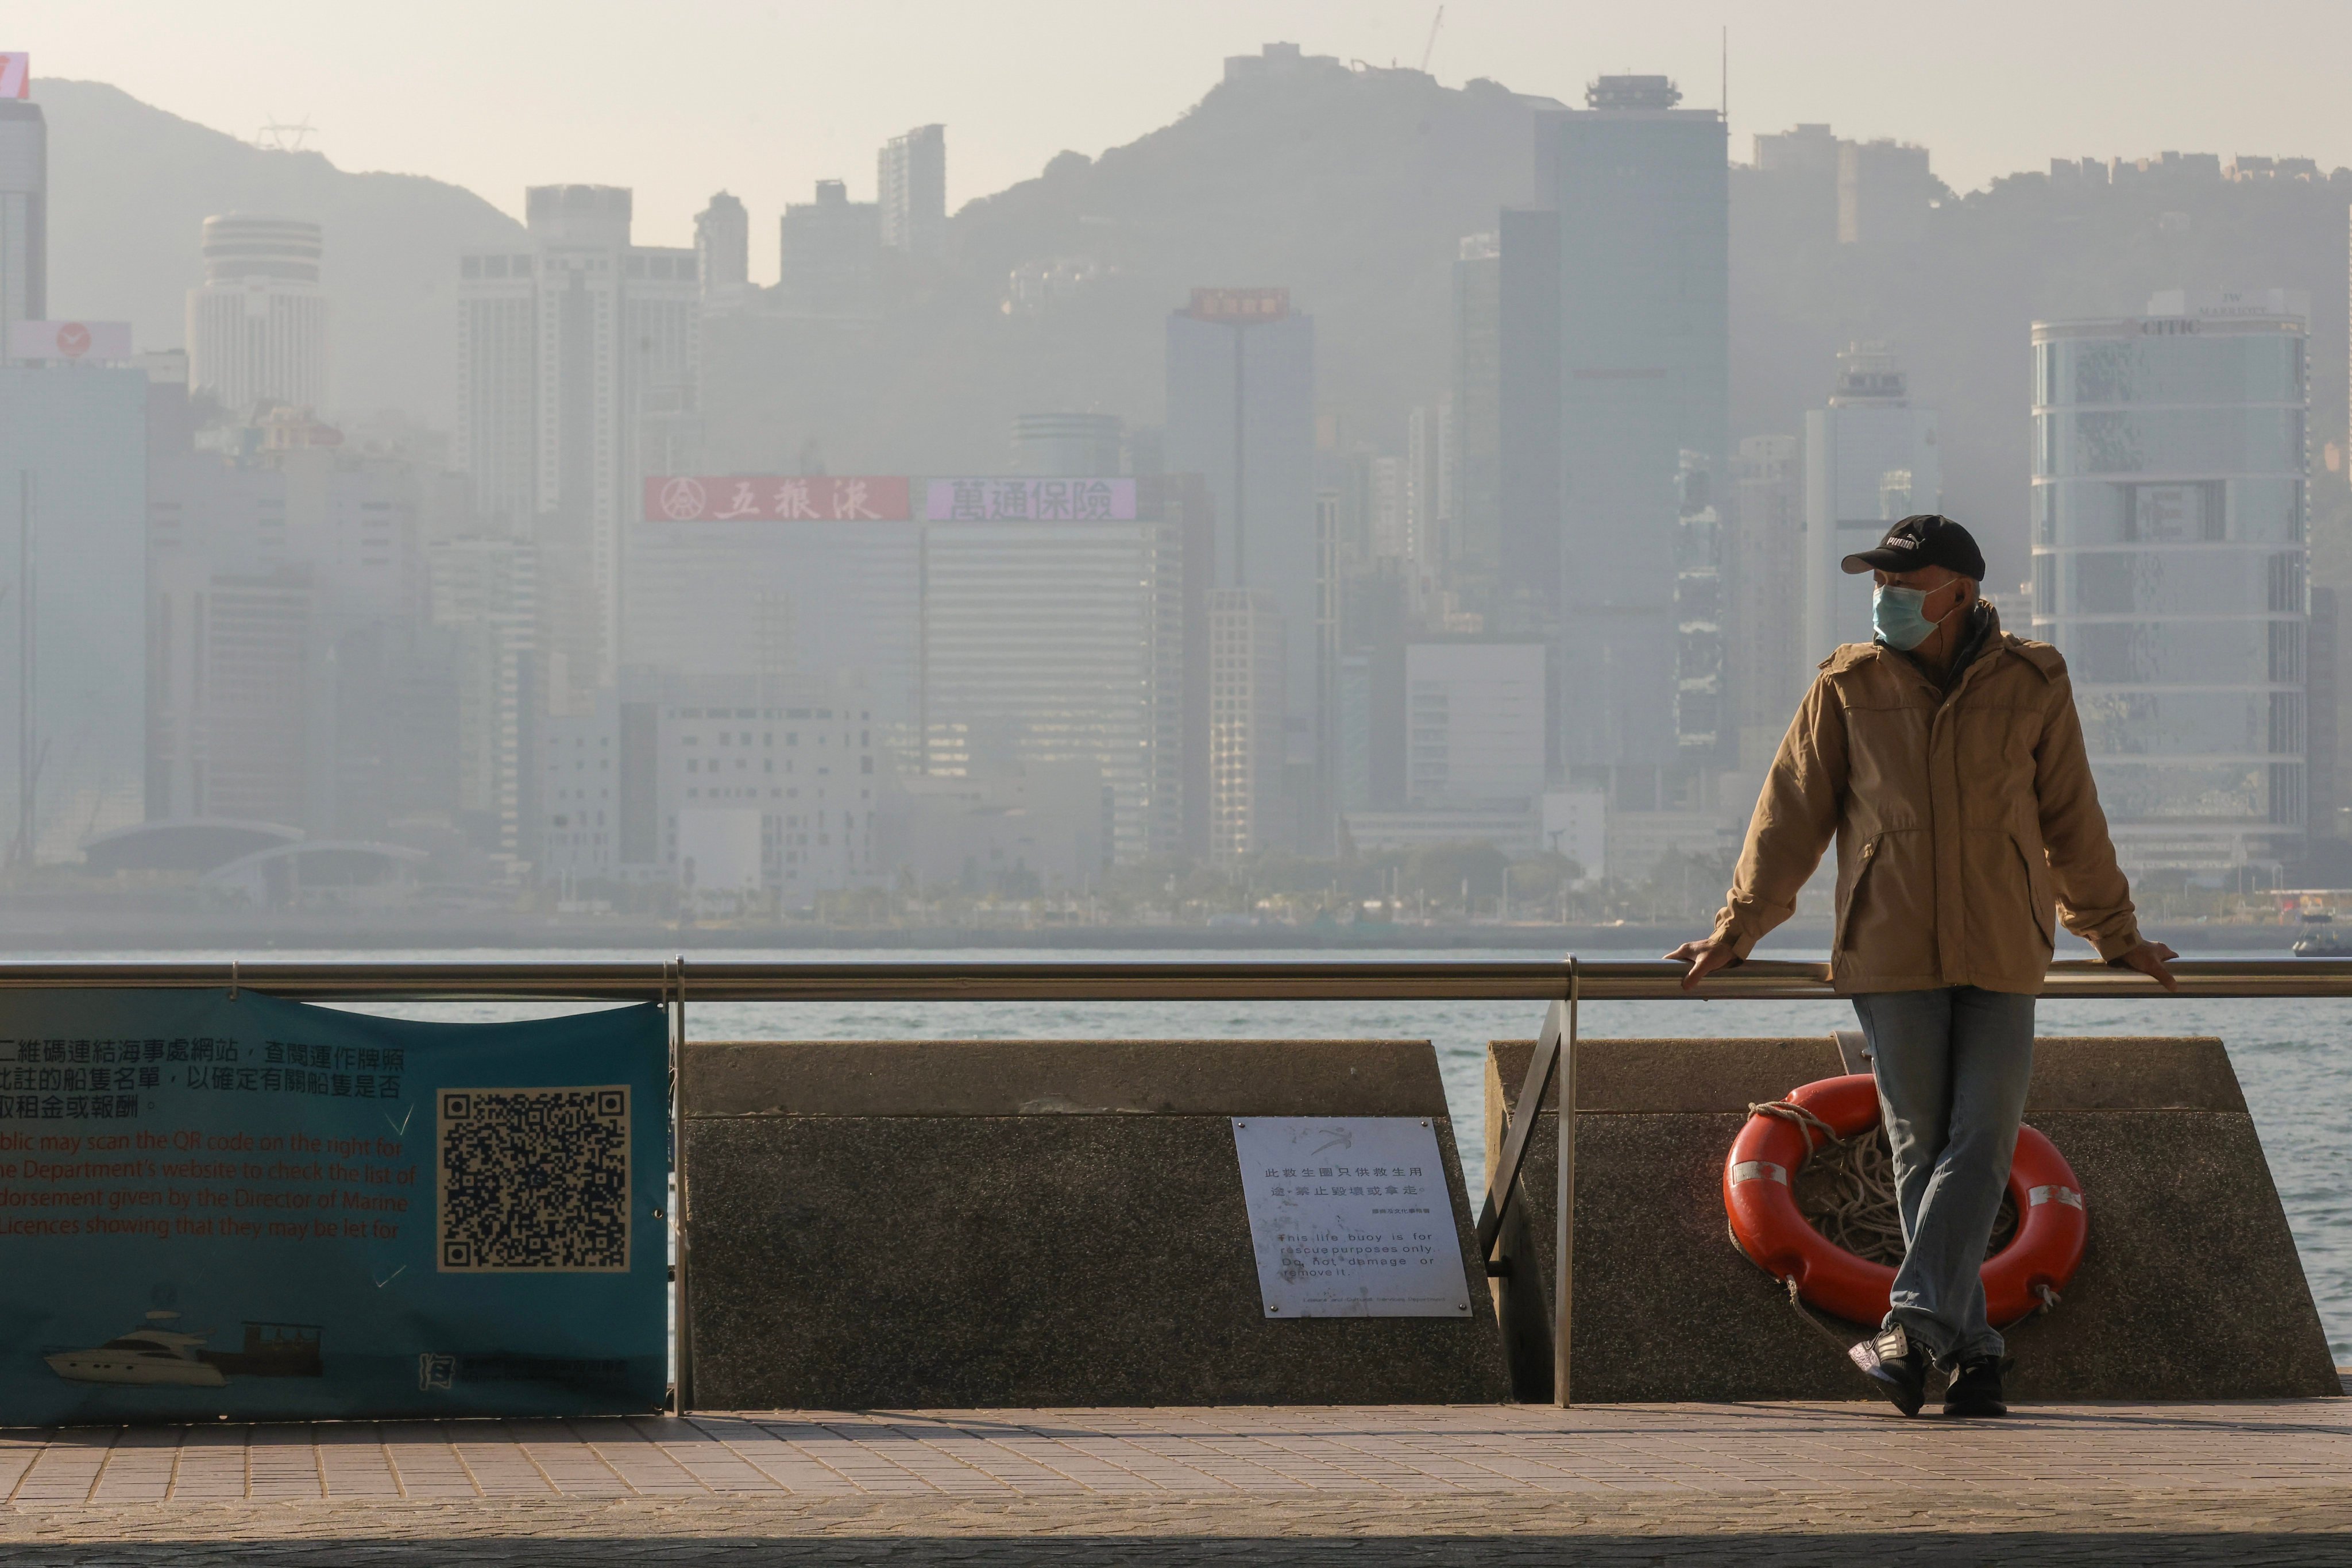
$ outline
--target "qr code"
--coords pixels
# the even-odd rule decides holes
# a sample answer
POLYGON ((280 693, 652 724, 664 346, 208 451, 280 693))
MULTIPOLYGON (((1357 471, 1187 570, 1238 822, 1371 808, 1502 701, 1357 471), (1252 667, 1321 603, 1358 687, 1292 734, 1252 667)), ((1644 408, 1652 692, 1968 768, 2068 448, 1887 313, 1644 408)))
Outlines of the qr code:
POLYGON ((629 1268, 631 1230, 629 1089, 620 1087, 442 1089, 438 1096, 437 1268, 444 1272, 624 1272, 629 1268))

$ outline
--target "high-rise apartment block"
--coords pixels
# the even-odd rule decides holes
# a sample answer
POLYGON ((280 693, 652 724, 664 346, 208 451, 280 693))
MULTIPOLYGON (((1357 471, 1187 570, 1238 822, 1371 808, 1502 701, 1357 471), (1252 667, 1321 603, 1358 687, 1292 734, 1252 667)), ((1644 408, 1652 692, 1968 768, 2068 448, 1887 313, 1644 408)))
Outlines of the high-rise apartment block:
POLYGON ((1806 415, 1803 662, 1818 662, 1843 644, 1873 640, 1871 575, 1844 574, 1840 564, 1846 555, 1873 548, 1892 521, 1910 514, 1938 511, 1942 494, 1937 413, 1910 404, 1905 370, 1884 343, 1855 343, 1840 356, 1838 382, 1826 407, 1806 415))
POLYGON ((2306 616, 2307 299, 2286 290, 2158 294, 2142 317, 2035 323, 2032 505, 2033 633, 2064 653, 2103 805, 2127 867, 2213 869, 2281 860, 2297 853, 2307 822, 2306 616))
POLYGON ((1282 776, 1285 756, 1286 650, 1281 612, 1270 595, 1234 587, 1213 591, 1208 605, 1212 850, 1221 859, 1245 857, 1282 841, 1277 826, 1283 805, 1282 776))
POLYGON ((913 254, 928 254, 936 250, 944 239, 946 216, 946 153, 943 125, 930 123, 887 141, 877 156, 877 188, 881 244, 886 247, 913 254))
POLYGON ((28 100, 0 100, 0 363, 6 363, 8 329, 16 321, 47 319, 47 127, 41 107, 28 100))
POLYGON ((477 513, 494 525, 540 545, 551 703, 567 704, 611 679, 624 656, 619 637, 625 574, 620 570, 620 530, 639 509, 645 450, 694 409, 701 319, 698 258, 695 251, 630 244, 631 195, 625 189, 568 184, 528 191, 529 244, 521 248, 468 251, 460 258, 458 414, 451 460, 472 479, 477 513))
POLYGON ((1678 480, 1685 451, 1718 460, 1727 449, 1728 237, 1725 124, 1717 111, 1677 109, 1680 92, 1663 77, 1601 77, 1587 93, 1588 108, 1538 117, 1538 179, 1559 232, 1560 448, 1565 479, 1558 572, 1562 667, 1562 759, 1574 776, 1606 785, 1627 809, 1650 809, 1670 795, 1681 751, 1676 718, 1676 550, 1681 521, 1678 480))
POLYGON ((187 294, 186 324, 191 390, 210 396, 229 414, 243 418, 272 404, 315 411, 328 399, 329 308, 320 281, 323 238, 320 225, 298 219, 230 215, 208 217, 203 226, 204 280, 187 294))

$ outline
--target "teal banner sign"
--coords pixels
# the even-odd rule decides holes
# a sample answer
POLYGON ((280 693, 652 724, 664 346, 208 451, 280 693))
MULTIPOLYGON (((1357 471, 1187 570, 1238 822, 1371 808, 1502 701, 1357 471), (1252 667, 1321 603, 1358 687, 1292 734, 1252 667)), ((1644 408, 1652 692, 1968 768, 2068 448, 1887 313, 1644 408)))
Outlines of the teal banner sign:
POLYGON ((63 990, 0 994, 0 1425, 163 1420, 622 1414, 658 1409, 667 1387, 667 1144, 666 1027, 659 1008, 644 1005, 531 1023, 457 1025, 384 1019, 240 992, 63 990))

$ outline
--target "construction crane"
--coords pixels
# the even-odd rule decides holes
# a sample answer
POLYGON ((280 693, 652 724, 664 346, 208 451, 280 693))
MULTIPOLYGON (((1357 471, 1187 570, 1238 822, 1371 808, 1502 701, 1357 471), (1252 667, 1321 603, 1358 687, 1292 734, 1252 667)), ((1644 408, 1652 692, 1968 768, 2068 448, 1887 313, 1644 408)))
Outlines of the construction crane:
POLYGON ((1428 71, 1437 35, 1443 19, 1444 5, 1441 4, 1437 8, 1420 64, 1420 69, 1425 75, 1428 71))

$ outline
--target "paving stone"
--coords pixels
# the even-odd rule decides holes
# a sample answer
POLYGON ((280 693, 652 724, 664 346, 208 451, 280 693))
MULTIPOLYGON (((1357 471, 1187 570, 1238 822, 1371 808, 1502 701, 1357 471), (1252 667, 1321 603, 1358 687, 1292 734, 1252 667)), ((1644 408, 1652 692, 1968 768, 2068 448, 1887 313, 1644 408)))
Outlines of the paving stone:
POLYGON ((2341 1563, 2352 1559, 2352 1416, 2334 1400, 2216 1405, 2032 1406, 2007 1424, 1906 1421, 1872 1408, 1833 1405, 1670 1405, 739 1413, 674 1421, 372 1423, 3 1433, 0 1449, 18 1476, 0 1515, 0 1550, 12 1565, 469 1564, 743 1563, 2341 1563))

